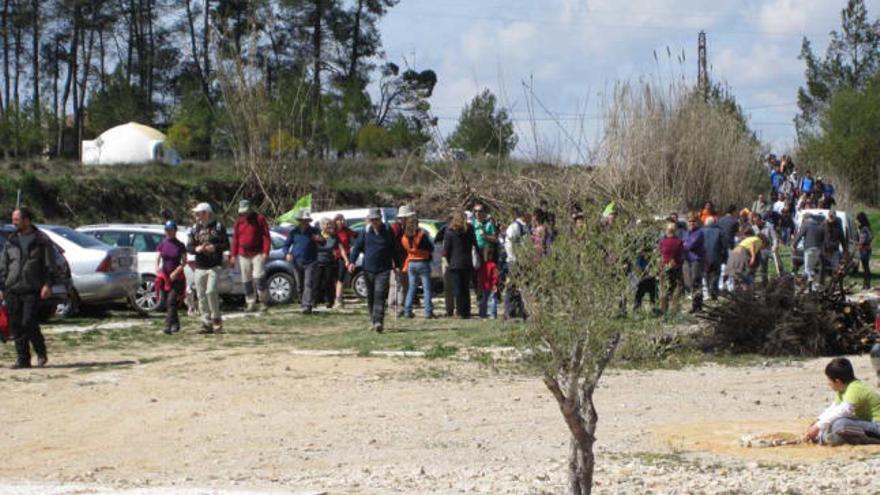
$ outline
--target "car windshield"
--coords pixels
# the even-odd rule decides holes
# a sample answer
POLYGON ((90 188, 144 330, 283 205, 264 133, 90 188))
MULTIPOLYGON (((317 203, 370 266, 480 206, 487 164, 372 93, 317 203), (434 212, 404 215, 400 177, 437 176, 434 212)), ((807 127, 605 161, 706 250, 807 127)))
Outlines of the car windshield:
POLYGON ((102 247, 106 248, 106 245, 95 238, 82 233, 67 227, 50 227, 46 229, 56 234, 81 247, 87 248, 102 247))

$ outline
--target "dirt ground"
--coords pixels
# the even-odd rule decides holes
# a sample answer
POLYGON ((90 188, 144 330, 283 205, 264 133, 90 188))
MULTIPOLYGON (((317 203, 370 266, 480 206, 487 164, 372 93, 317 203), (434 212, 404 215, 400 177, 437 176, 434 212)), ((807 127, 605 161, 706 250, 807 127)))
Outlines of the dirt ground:
MULTIPOLYGON (((537 378, 493 371, 480 364, 415 358, 374 358, 324 355, 290 350, 220 349, 196 352, 182 347, 173 352, 134 357, 123 350, 83 350, 53 357, 53 368, 22 372, 0 371, 0 409, 5 420, 0 435, 0 493, 26 494, 121 493, 136 494, 256 493, 337 494, 410 493, 564 493, 567 433, 554 402, 537 378)), ((609 371, 598 393, 600 418, 597 493, 813 493, 870 493, 879 491, 880 450, 873 448, 834 449, 808 446, 767 449, 743 449, 736 445, 741 434, 800 430, 831 398, 821 372, 826 360, 737 368, 710 366, 673 371, 609 371)), ((867 357, 854 358, 859 375, 875 382, 867 357)))

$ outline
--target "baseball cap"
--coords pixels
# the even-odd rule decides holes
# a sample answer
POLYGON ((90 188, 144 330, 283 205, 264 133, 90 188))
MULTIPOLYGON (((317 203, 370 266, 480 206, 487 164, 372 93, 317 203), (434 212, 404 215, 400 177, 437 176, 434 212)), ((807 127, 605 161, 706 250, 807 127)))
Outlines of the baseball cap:
POLYGON ((176 222, 173 220, 168 220, 164 225, 164 230, 177 230, 178 227, 176 222))
POLYGON ((196 213, 200 212, 204 212, 213 213, 213 210, 209 203, 199 203, 192 211, 196 213))
POLYGON ((250 201, 245 199, 240 201, 238 210, 239 214, 242 214, 247 212, 252 209, 251 208, 252 206, 250 201))

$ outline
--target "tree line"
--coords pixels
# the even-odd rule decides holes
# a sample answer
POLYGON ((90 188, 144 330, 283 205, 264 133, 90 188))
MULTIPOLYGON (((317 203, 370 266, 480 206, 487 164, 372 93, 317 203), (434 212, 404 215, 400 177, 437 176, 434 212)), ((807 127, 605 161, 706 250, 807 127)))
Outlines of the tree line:
POLYGON ((245 72, 260 84, 269 102, 267 125, 277 129, 270 142, 271 149, 313 156, 342 156, 360 151, 378 155, 392 155, 421 149, 430 139, 437 120, 431 116, 429 100, 438 81, 434 70, 411 67, 407 61, 388 60, 383 51, 379 22, 400 0, 0 0, 0 85, 0 152, 5 158, 43 156, 78 158, 80 142, 124 122, 135 121, 165 129, 172 145, 185 156, 203 159, 229 153, 233 133, 227 131, 231 117, 220 81, 225 73, 245 72), (369 84, 378 86, 378 97, 367 91, 369 84))

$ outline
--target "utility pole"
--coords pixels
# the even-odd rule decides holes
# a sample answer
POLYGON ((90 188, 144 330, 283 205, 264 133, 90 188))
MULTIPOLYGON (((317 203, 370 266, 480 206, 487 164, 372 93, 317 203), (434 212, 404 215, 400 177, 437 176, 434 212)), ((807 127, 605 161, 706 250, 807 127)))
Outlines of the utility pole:
POLYGON ((698 88, 704 99, 707 101, 709 94, 709 79, 707 65, 707 44, 705 31, 700 31, 698 39, 698 88))

